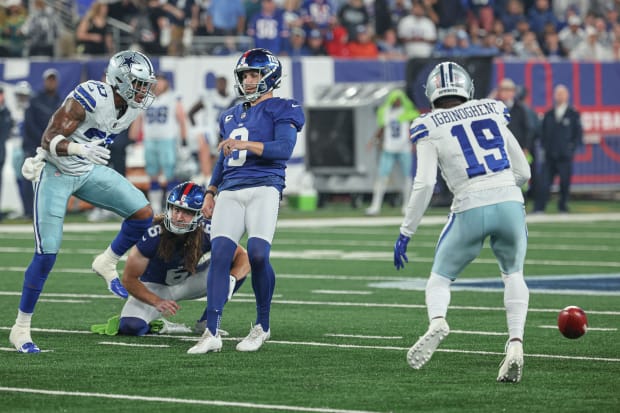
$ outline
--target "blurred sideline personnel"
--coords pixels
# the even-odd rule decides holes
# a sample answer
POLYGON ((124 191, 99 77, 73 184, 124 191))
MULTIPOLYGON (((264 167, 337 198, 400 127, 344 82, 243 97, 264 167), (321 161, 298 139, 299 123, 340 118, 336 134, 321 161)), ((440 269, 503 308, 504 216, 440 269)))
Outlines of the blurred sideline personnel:
POLYGON ((248 336, 235 346, 238 351, 257 351, 270 336, 270 307, 275 285, 275 273, 269 259, 272 241, 275 232, 279 205, 284 187, 286 162, 291 157, 297 135, 305 123, 304 113, 300 104, 294 100, 274 97, 272 92, 280 86, 282 74, 282 65, 275 55, 265 49, 252 49, 243 53, 234 70, 237 91, 246 101, 222 113, 219 123, 222 140, 218 146, 220 154, 208 188, 203 210, 206 217, 213 215, 211 235, 212 245, 212 259, 207 278, 207 305, 206 312, 207 328, 198 343, 187 351, 191 354, 221 351, 222 341, 218 331, 229 288, 228 277, 232 261, 240 239, 247 230, 247 247, 252 273, 252 286, 255 294, 257 315, 255 323, 248 336), (217 203, 214 198, 217 191, 217 203))
MULTIPOLYGON (((6 142, 8 141, 14 122, 10 111, 6 104, 4 89, 1 85, 0 88, 0 199, 2 194, 2 184, 3 180, 2 173, 6 156, 6 142)), ((3 214, 0 210, 0 222, 3 218, 3 214)))
POLYGON ((105 252, 96 257, 91 268, 106 280, 109 291, 124 299, 128 296, 118 277, 116 266, 121 256, 130 249, 151 225, 153 217, 152 210, 143 193, 113 169, 106 166, 111 152, 103 145, 109 145, 116 134, 125 129, 154 99, 151 89, 156 82, 151 61, 140 52, 122 51, 111 57, 107 69, 107 83, 96 80, 89 80, 77 86, 65 99, 64 103, 52 116, 42 136, 36 157, 26 159, 22 170, 24 177, 34 182, 35 201, 34 212, 35 254, 25 273, 24 281, 17 319, 10 332, 10 341, 20 353, 39 353, 39 347, 32 341, 30 330, 33 312, 45 282, 54 265, 60 247, 67 202, 72 195, 98 207, 111 210, 124 218, 120 231, 105 252))
MULTIPOLYGON (((58 93, 59 77, 59 72, 53 68, 48 68, 43 73, 43 88, 30 99, 30 103, 24 114, 24 126, 22 146, 23 154, 24 158, 35 157, 37 149, 41 144, 41 138, 48 125, 50 119, 54 113, 62 103, 62 99, 58 93)), ((25 207, 24 214, 27 218, 32 219, 33 215, 34 197, 33 186, 31 182, 24 181, 22 189, 25 207)))
MULTIPOLYGON (((211 223, 203 218, 201 210, 204 202, 205 188, 192 182, 185 182, 173 188, 168 197, 165 214, 156 216, 153 224, 130 251, 123 273, 122 281, 130 295, 121 312, 119 334, 142 336, 148 333, 150 329, 149 323, 165 315, 175 315, 180 308, 178 301, 198 299, 206 296, 207 271, 210 261, 211 244, 209 234, 211 223)), ((247 252, 239 245, 234 254, 229 280, 230 284, 228 300, 241 285, 250 270, 247 252)))
POLYGON ((403 201, 402 212, 404 213, 411 189, 412 183, 412 146, 409 136, 409 125, 420 114, 413 103, 402 90, 398 89, 389 93, 385 101, 379 108, 377 112, 377 123, 379 127, 376 133, 374 142, 381 146, 381 150, 376 180, 374 185, 372 201, 365 213, 370 216, 379 215, 384 196, 395 162, 399 164, 405 183, 403 187, 403 201))
POLYGON ((150 180, 150 188, 148 192, 148 197, 155 214, 161 213, 164 208, 165 195, 174 185, 177 156, 177 145, 180 140, 183 145, 187 145, 187 127, 185 111, 180 98, 170 88, 170 84, 166 75, 160 73, 156 76, 157 82, 154 91, 156 98, 155 102, 136 120, 134 127, 143 132, 143 137, 145 164, 145 170, 150 180), (159 177, 163 174, 163 181, 159 177))
POLYGON ((13 146, 12 165, 23 209, 23 215, 31 218, 32 214, 28 215, 25 211, 32 210, 32 198, 28 205, 24 189, 27 185, 32 193, 32 184, 22 176, 21 169, 24 160, 23 143, 25 112, 29 106, 32 93, 32 89, 30 83, 26 81, 20 81, 15 86, 14 91, 16 103, 16 107, 13 112, 14 125, 12 131, 12 136, 17 143, 13 146))
POLYGON ((451 284, 468 264, 478 256, 486 238, 490 236, 490 245, 497 259, 505 287, 504 298, 509 336, 506 348, 506 356, 500 367, 497 380, 501 382, 520 382, 524 362, 522 343, 530 293, 524 280, 523 269, 527 246, 527 233, 523 195, 520 186, 530 178, 530 169, 519 143, 507 127, 510 118, 508 109, 502 102, 489 99, 473 100, 474 86, 468 72, 453 62, 444 62, 436 66, 428 76, 425 93, 433 108, 432 112, 419 117, 411 126, 411 139, 417 146, 417 171, 414 181, 413 190, 394 250, 394 263, 397 269, 403 268, 408 259, 406 253, 408 242, 416 230, 432 196, 438 164, 454 197, 449 218, 439 238, 429 279, 426 286, 426 303, 430 325, 427 332, 412 346, 407 355, 407 361, 412 368, 419 369, 428 361, 440 343, 449 334, 449 327, 445 319, 449 305, 451 284))
POLYGON ((219 117, 223 111, 231 107, 236 98, 229 93, 228 86, 228 79, 224 76, 217 76, 215 83, 215 90, 208 90, 192 105, 187 114, 188 118, 193 129, 193 136, 198 136, 198 153, 200 168, 201 180, 205 181, 206 186, 209 181, 212 173, 215 150, 219 142, 219 132, 218 123, 219 117), (199 117, 197 112, 201 112, 199 117))
POLYGON ((579 113, 570 104, 569 99, 570 95, 568 88, 561 84, 555 87, 554 94, 554 107, 545 113, 542 123, 540 138, 542 147, 544 151, 544 161, 540 178, 540 185, 537 184, 534 213, 544 213, 549 198, 551 187, 555 176, 559 176, 559 188, 558 211, 562 213, 568 213, 568 202, 570 190, 570 181, 572 176, 573 158, 576 150, 583 145, 583 130, 579 113))

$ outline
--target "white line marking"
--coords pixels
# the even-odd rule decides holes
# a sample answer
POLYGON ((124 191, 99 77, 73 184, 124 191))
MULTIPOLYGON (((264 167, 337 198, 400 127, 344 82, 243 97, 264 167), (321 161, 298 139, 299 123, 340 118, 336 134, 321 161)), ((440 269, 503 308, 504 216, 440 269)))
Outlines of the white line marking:
POLYGON ((478 331, 456 330, 455 330, 450 329, 450 333, 458 334, 473 335, 494 336, 508 336, 508 332, 498 332, 478 331))
POLYGON ((42 302, 61 303, 89 303, 92 301, 88 300, 84 300, 66 299, 50 299, 42 298, 38 300, 38 302, 42 302))
POLYGON ((313 290, 310 292, 317 294, 322 294, 343 295, 370 295, 373 293, 370 291, 365 291, 343 290, 313 290))
MULTIPOLYGON (((17 353, 16 349, 13 347, 0 347, 0 351, 12 352, 17 353)), ((53 352, 55 350, 41 350, 41 352, 45 353, 49 352, 53 352)))
MULTIPOLYGON (((405 351, 409 349, 408 347, 378 346, 351 344, 341 344, 318 342, 269 340, 265 343, 288 345, 295 345, 319 347, 348 348, 378 350, 388 350, 405 351)), ((524 354, 527 356, 542 358, 562 359, 581 360, 598 361, 620 362, 620 358, 608 358, 596 357, 574 356, 556 355, 550 354, 524 354)), ((437 349, 441 352, 471 354, 488 355, 503 355, 503 352, 494 352, 475 350, 445 349, 437 349)), ((89 331, 64 330, 56 329, 41 329, 33 328, 32 331, 42 331, 55 333, 86 334, 93 334, 89 331)), ((161 335, 157 337, 175 338, 184 341, 197 341, 199 337, 165 335, 161 335)), ((241 337, 237 338, 226 338, 223 340, 240 341, 241 337)), ((0 327, 3 330, 9 330, 9 327, 0 327)))
MULTIPOLYGON (((588 326, 587 329, 588 332, 595 331, 605 331, 603 332, 612 331, 618 331, 618 328, 610 328, 596 327, 592 327, 588 326)), ((558 329, 558 326, 554 325, 540 325, 537 327, 541 328, 546 329, 558 329)))
MULTIPOLYGON (((273 300, 272 303, 291 305, 343 306, 348 307, 383 308, 426 309, 426 305, 422 304, 373 303, 365 302, 345 302, 313 301, 291 300, 273 300)), ((465 306, 449 306, 450 310, 496 311, 505 311, 505 308, 501 307, 465 306)), ((587 314, 610 315, 615 316, 620 315, 620 311, 605 311, 585 309, 587 314)), ((555 313, 559 313, 560 308, 529 308, 527 312, 555 313)), ((79 298, 81 296, 93 298, 112 298, 117 300, 120 298, 110 295, 112 294, 99 296, 92 295, 70 294, 79 298)), ((236 294, 233 298, 234 302, 247 303, 255 303, 255 298, 237 298, 236 294)), ((67 296, 67 294, 47 293, 43 293, 41 297, 46 297, 67 296)), ((6 292, 0 292, 0 295, 13 296, 20 296, 21 292, 6 292)), ((202 298, 197 301, 202 301, 202 298)))
POLYGON ((327 333, 323 336, 330 337, 352 338, 373 339, 403 339, 403 337, 401 336, 377 336, 363 335, 343 334, 331 333, 327 333))
POLYGON ((88 392, 75 392, 51 390, 27 388, 5 387, 0 387, 0 391, 18 393, 40 394, 56 396, 92 397, 108 399, 127 400, 181 404, 221 406, 245 408, 250 409, 263 409, 305 412, 330 413, 376 413, 371 411, 351 410, 324 408, 316 408, 296 406, 262 404, 239 402, 233 402, 213 400, 206 400, 188 399, 157 397, 100 393, 88 392))
POLYGON ((158 348, 168 348, 171 346, 163 344, 159 345, 155 344, 147 344, 133 343, 113 342, 103 341, 98 343, 98 344, 107 345, 118 346, 137 347, 158 348))

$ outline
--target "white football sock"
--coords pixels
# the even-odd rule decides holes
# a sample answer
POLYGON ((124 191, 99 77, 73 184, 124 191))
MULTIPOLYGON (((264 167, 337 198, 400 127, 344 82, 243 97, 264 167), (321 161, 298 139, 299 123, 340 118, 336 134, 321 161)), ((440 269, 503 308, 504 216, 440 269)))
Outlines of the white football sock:
POLYGON ((509 335, 509 339, 516 339, 523 340, 524 330, 529 301, 529 291, 522 272, 517 272, 510 274, 502 274, 502 279, 505 285, 504 294, 504 303, 506 311, 507 323, 509 335))
POLYGON ((441 317, 445 318, 446 316, 451 297, 450 287, 452 282, 452 280, 432 272, 427 282, 425 291, 426 303, 429 321, 435 318, 441 317))

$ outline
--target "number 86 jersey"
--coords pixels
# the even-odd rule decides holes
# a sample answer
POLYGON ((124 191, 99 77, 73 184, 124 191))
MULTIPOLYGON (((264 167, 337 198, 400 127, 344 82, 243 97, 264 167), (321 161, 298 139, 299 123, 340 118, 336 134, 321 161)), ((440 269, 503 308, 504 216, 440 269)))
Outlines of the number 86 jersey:
POLYGON ((452 211, 458 212, 480 206, 511 200, 524 202, 520 187, 530 177, 529 165, 516 139, 507 127, 510 117, 507 107, 500 101, 489 99, 467 101, 460 105, 447 109, 436 109, 417 118, 412 124, 410 132, 412 142, 417 144, 418 169, 416 174, 414 187, 434 185, 436 181, 436 171, 438 165, 449 188, 454 195, 452 211))

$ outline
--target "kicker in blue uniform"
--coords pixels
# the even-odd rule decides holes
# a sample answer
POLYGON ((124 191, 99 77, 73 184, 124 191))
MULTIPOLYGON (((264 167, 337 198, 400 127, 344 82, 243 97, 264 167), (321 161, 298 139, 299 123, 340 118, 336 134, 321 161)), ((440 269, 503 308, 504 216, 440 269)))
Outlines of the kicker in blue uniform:
POLYGON ((270 307, 275 285, 275 273, 269 259, 272 241, 274 236, 281 194, 285 186, 285 175, 286 163, 292 154, 297 135, 305 123, 304 111, 296 100, 273 97, 273 91, 281 85, 282 65, 275 55, 265 49, 250 49, 239 58, 234 70, 237 93, 246 100, 221 114, 219 121, 221 141, 217 148, 220 154, 209 185, 203 211, 206 217, 212 217, 212 260, 207 279, 207 328, 198 344, 188 350, 190 354, 221 350, 222 340, 217 333, 228 293, 228 273, 234 253, 242 236, 247 232, 248 240, 247 247, 251 268, 253 288, 256 300, 256 318, 248 336, 237 345, 237 351, 257 351, 270 336, 270 307))

